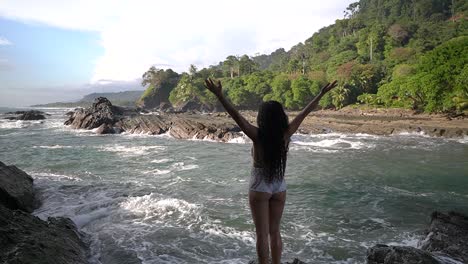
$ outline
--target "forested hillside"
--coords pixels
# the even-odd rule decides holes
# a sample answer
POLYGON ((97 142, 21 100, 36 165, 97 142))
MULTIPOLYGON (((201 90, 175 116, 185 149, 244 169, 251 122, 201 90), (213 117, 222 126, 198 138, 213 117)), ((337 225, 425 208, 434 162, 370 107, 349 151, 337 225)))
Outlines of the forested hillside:
POLYGON ((468 0, 361 0, 348 6, 344 12, 344 18, 337 20, 333 25, 323 28, 302 43, 297 44, 288 51, 281 48, 268 55, 250 56, 229 56, 217 65, 199 70, 192 65, 187 73, 178 74, 170 70, 159 70, 154 67, 144 74, 143 85, 149 85, 147 90, 139 102, 157 100, 157 104, 168 100, 175 106, 190 100, 209 105, 217 104, 215 98, 204 89, 203 80, 208 77, 221 79, 226 94, 236 106, 246 109, 256 109, 261 101, 270 100, 277 100, 289 109, 297 109, 302 107, 319 92, 319 87, 332 80, 339 80, 339 86, 321 100, 320 105, 325 108, 339 108, 351 104, 359 103, 382 107, 406 107, 428 112, 453 111, 462 111, 468 107, 468 0))

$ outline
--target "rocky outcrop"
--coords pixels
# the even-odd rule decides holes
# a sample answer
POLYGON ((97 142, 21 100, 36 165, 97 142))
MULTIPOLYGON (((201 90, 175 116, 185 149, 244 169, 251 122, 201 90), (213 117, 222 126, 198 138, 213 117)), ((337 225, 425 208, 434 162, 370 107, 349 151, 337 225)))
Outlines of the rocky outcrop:
POLYGON ((432 219, 427 236, 423 241, 420 248, 438 255, 447 256, 453 259, 458 260, 464 263, 468 263, 468 217, 462 214, 455 212, 449 212, 447 215, 439 212, 434 212, 432 215, 432 219))
POLYGON ((377 245, 369 249, 367 253, 367 264, 417 264, 422 263, 426 264, 453 263, 468 263, 468 217, 460 213, 452 212, 445 214, 438 212, 433 212, 431 223, 427 231, 427 236, 421 243, 421 248, 408 247, 404 246, 397 246, 377 245))
POLYGON ((216 114, 205 115, 186 113, 165 113, 164 115, 141 113, 135 110, 121 108, 112 106, 111 102, 104 98, 98 98, 91 108, 83 109, 77 109, 73 114, 69 115, 69 119, 65 123, 73 128, 88 129, 96 129, 96 133, 103 134, 119 133, 123 132, 134 133, 143 133, 155 135, 167 133, 176 138, 181 139, 205 139, 225 142, 242 135, 238 126, 228 117, 216 114))
POLYGON ((23 171, 14 166, 7 166, 0 161, 0 263, 37 263, 41 264, 52 263, 62 264, 71 263, 87 263, 87 246, 81 241, 80 236, 74 223, 69 218, 48 218, 46 222, 34 216, 29 213, 36 207, 37 203, 34 198, 33 179, 23 171))
POLYGON ((0 204, 2 204, 6 207, 13 210, 19 209, 28 212, 32 212, 33 210, 38 204, 35 199, 34 195, 33 186, 33 179, 27 174, 23 171, 19 169, 15 166, 8 166, 1 162, 0 163, 0 204))
POLYGON ((20 111, 12 112, 8 112, 5 114, 10 116, 5 117, 5 119, 14 120, 41 120, 46 119, 45 115, 49 115, 41 111, 34 110, 30 110, 28 111, 20 111))
POLYGON ((370 264, 435 264, 440 264, 430 253, 423 250, 411 247, 403 246, 398 246, 376 245, 368 250, 367 263, 370 264))
POLYGON ((55 263, 60 264, 77 263, 87 263, 86 246, 81 240, 74 223, 69 218, 49 218, 46 222, 25 212, 18 210, 10 210, 0 204, 0 262, 5 263, 29 263, 44 264, 55 263))
MULTIPOLYGON (((224 142, 241 135, 240 130, 233 120, 225 112, 201 114, 204 112, 212 112, 220 109, 209 109, 205 106, 194 103, 187 104, 175 110, 167 104, 161 104, 159 108, 155 108, 157 112, 151 113, 143 109, 130 109, 115 107, 105 98, 98 98, 91 108, 85 109, 77 109, 65 123, 75 128, 88 129, 97 129, 96 132, 101 134, 126 132, 135 133, 161 134, 168 132, 174 137, 184 139, 209 139, 224 142)), ((327 110, 313 112, 304 120, 298 132, 308 134, 337 132, 344 133, 362 133, 380 135, 389 135, 404 132, 416 132, 439 137, 461 137, 468 136, 468 121, 455 119, 450 120, 441 116, 415 115, 402 110, 398 112, 374 110, 365 112, 358 110, 346 109, 342 111, 331 111, 327 110)), ((256 124, 256 111, 242 111, 243 116, 253 124, 256 124)), ((289 117, 291 121, 297 112, 290 112, 289 117)))
POLYGON ((67 125, 70 125, 74 128, 96 129, 102 125, 112 125, 116 122, 117 116, 123 112, 119 107, 113 106, 110 101, 103 97, 97 97, 90 108, 85 109, 81 108, 76 109, 75 111, 66 122, 67 125))

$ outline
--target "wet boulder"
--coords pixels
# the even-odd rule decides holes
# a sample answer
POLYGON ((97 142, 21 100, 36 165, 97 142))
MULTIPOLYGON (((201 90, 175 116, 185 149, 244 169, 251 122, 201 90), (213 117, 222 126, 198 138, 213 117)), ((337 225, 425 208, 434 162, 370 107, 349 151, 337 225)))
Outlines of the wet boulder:
POLYGON ((376 245, 368 250, 367 255, 367 264, 440 264, 430 253, 423 250, 412 247, 404 246, 398 246, 376 245))
POLYGON ((76 264, 87 263, 87 249, 85 244, 81 241, 80 236, 73 222, 67 218, 49 218, 46 222, 25 212, 18 210, 11 210, 0 204, 0 260, 4 263, 24 263, 47 264, 51 263, 62 264, 76 264))
POLYGON ((468 216, 457 212, 450 212, 446 214, 438 212, 434 212, 431 216, 431 221, 426 238, 422 242, 421 249, 422 249, 435 254, 446 256, 464 263, 468 263, 468 216))

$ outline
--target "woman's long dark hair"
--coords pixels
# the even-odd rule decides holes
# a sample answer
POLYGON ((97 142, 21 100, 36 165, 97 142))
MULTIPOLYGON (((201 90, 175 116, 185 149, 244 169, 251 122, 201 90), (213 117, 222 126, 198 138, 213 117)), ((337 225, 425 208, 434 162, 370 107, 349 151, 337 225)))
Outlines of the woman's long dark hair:
POLYGON ((289 124, 287 115, 284 111, 283 106, 278 101, 268 101, 263 103, 260 107, 257 118, 257 123, 259 128, 259 132, 258 136, 263 155, 261 158, 268 175, 266 179, 267 182, 271 182, 275 180, 282 180, 284 176, 286 165, 288 147, 289 141, 285 142, 284 136, 289 124))

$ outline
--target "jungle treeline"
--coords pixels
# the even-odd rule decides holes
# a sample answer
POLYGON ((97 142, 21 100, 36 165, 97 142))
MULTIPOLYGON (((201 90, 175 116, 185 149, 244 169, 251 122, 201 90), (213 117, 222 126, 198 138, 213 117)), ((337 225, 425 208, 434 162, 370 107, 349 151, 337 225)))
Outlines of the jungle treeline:
POLYGON ((334 24, 321 29, 303 42, 297 44, 287 51, 281 47, 270 54, 252 56, 244 55, 232 55, 215 65, 200 70, 192 64, 187 72, 179 74, 170 69, 159 69, 152 67, 143 74, 143 86, 148 87, 139 102, 155 106, 162 102, 170 101, 175 107, 190 101, 209 106, 215 106, 217 99, 203 87, 203 80, 209 77, 221 80, 225 94, 240 109, 256 109, 261 101, 274 100, 281 102, 287 109, 296 110, 306 105, 319 91, 321 86, 332 80, 338 80, 339 86, 321 100, 320 107, 338 109, 351 104, 364 104, 376 107, 402 107, 428 112, 459 112, 468 109, 468 0, 361 0, 348 6, 343 14, 343 19, 336 20, 334 24))

